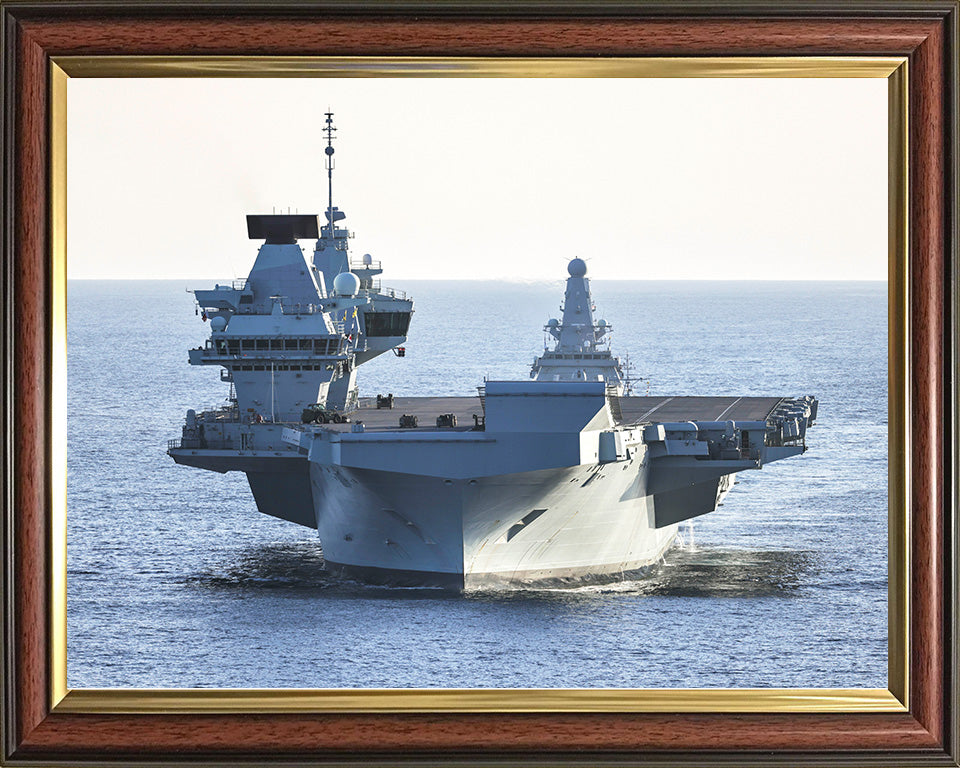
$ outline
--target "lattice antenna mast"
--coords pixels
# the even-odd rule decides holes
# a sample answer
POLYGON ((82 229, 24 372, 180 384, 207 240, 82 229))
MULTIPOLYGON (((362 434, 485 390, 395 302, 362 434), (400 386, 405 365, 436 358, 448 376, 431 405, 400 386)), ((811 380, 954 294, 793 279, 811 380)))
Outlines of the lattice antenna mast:
POLYGON ((326 112, 326 116, 324 132, 327 140, 327 145, 324 150, 326 156, 325 161, 325 166, 328 176, 328 220, 331 237, 335 237, 335 230, 334 215, 332 193, 332 173, 335 166, 333 155, 335 151, 332 145, 336 129, 333 125, 333 112, 326 112))

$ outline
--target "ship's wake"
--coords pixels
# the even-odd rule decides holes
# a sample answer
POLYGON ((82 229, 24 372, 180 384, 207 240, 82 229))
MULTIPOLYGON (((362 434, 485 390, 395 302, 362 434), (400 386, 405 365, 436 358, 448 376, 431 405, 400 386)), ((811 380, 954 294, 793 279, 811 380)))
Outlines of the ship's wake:
MULTIPOLYGON (((811 580, 818 568, 816 554, 810 551, 737 549, 704 547, 690 548, 674 547, 666 555, 662 563, 647 572, 644 577, 590 585, 567 584, 536 588, 527 586, 514 590, 488 590, 467 592, 469 598, 534 599, 558 595, 601 595, 624 594, 657 597, 702 598, 756 598, 772 596, 790 596, 811 580)), ((412 599, 450 594, 436 588, 422 587, 389 587, 364 584, 336 576, 325 570, 322 549, 317 541, 275 543, 242 549, 231 558, 228 564, 217 563, 184 579, 188 583, 201 588, 224 589, 311 591, 342 594, 360 592, 368 597, 383 596, 412 599)))
POLYGON ((321 545, 317 540, 294 542, 279 542, 250 547, 231 554, 228 563, 213 563, 207 568, 184 579, 186 583, 200 588, 219 589, 243 589, 249 591, 284 590, 300 594, 314 592, 340 597, 360 594, 367 598, 383 597, 415 598, 419 596, 434 597, 454 594, 440 588, 430 587, 391 587, 361 583, 332 573, 324 569, 324 560, 321 545))
POLYGON ((608 584, 577 587, 567 591, 604 594, 625 593, 662 597, 711 598, 754 598, 772 596, 786 596, 800 589, 809 579, 816 569, 816 554, 810 551, 733 549, 704 547, 690 548, 676 547, 667 553, 663 562, 643 578, 616 582, 608 584))
POLYGON ((279 542, 249 547, 231 554, 229 563, 211 563, 209 567, 186 578, 186 582, 199 587, 228 589, 232 588, 304 590, 324 590, 336 582, 323 568, 322 550, 318 541, 303 541, 299 542, 279 542))

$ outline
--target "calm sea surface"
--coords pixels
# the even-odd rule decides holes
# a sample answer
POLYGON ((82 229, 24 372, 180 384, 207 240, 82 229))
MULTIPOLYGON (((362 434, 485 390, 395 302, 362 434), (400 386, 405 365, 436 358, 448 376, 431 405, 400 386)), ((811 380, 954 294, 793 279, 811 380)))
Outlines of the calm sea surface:
MULTIPOLYGON (((244 476, 177 467, 165 454, 166 439, 179 436, 185 409, 216 405, 228 394, 215 369, 188 366, 186 349, 202 343, 210 328, 196 316, 184 281, 107 282, 71 281, 68 288, 68 683, 77 687, 886 687, 886 510, 887 480, 886 283, 715 283, 593 282, 598 315, 613 323, 615 353, 628 354, 641 381, 636 395, 817 395, 820 421, 808 435, 809 453, 743 474, 721 509, 695 521, 693 547, 675 547, 652 579, 601 588, 458 596, 431 590, 392 590, 340 582, 325 574, 316 532, 258 514, 244 476)), ((526 378, 548 317, 557 316, 563 283, 395 282, 417 301, 405 359, 385 355, 360 368, 361 393, 471 395, 484 378, 526 378)))

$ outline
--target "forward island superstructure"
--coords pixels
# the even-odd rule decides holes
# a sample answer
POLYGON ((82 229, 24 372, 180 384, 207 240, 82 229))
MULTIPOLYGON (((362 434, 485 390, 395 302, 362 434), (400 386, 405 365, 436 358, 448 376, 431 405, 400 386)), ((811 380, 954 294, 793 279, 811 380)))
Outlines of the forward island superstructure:
POLYGON ((330 185, 326 225, 316 232, 316 216, 248 216, 250 238, 264 240, 249 278, 241 284, 195 293, 211 324, 211 338, 190 354, 190 363, 220 365, 232 391, 224 409, 188 414, 181 438, 167 448, 177 463, 219 471, 244 471, 261 512, 317 529, 327 569, 369 582, 460 589, 515 588, 603 582, 636 577, 657 564, 675 538, 679 523, 715 510, 736 473, 805 452, 806 430, 816 419, 818 402, 814 397, 632 397, 627 367, 609 351, 610 325, 595 319, 585 261, 575 257, 569 264, 562 319, 547 322, 548 343, 524 381, 484 381, 475 397, 357 397, 356 370, 366 360, 392 349, 401 355, 414 305, 403 294, 378 289, 379 264, 368 258, 354 264, 347 256, 347 232, 335 225, 344 215, 332 205, 332 115, 327 115, 327 154, 330 185), (310 264, 296 240, 319 236, 310 264))
POLYGON ((247 215, 248 237, 263 241, 247 279, 194 292, 204 320, 209 320, 211 333, 204 345, 189 351, 189 364, 220 366, 221 380, 230 384, 229 396, 222 408, 187 412, 182 438, 170 442, 167 450, 177 463, 222 472, 245 471, 260 512, 315 528, 315 515, 307 465, 281 438, 284 425, 300 422, 304 409, 316 407, 340 414, 357 407, 357 367, 389 350, 401 357, 414 305, 404 292, 380 287, 381 263, 366 253, 360 260, 350 258, 350 231, 339 224, 346 216, 333 202, 334 135, 333 114, 327 112, 325 127, 328 200, 323 227, 316 215, 247 215), (313 255, 308 259, 298 240, 314 239, 313 255))

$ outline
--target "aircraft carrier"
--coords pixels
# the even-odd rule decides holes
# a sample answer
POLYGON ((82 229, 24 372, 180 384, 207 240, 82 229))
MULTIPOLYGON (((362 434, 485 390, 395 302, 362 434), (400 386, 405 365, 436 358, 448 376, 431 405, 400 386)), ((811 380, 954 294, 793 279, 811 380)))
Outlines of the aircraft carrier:
POLYGON ((318 530, 326 569, 372 583, 471 590, 570 585, 636 578, 657 564, 676 538, 679 523, 715 510, 739 473, 806 451, 806 429, 816 421, 818 402, 814 397, 633 397, 628 366, 609 350, 610 324, 596 319, 584 260, 570 260, 561 318, 547 321, 548 345, 532 364, 528 380, 478 382, 476 397, 358 397, 357 366, 388 351, 402 358, 414 302, 403 293, 380 287, 381 264, 368 255, 352 261, 343 212, 333 205, 334 120, 326 114, 328 201, 323 227, 315 215, 248 215, 249 238, 263 241, 247 280, 195 292, 198 313, 210 324, 210 338, 189 353, 190 364, 218 366, 230 392, 222 408, 187 412, 181 437, 168 443, 168 454, 179 464, 221 472, 244 471, 260 512, 318 530), (311 259, 297 241, 316 239, 311 259))

